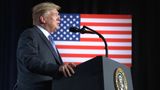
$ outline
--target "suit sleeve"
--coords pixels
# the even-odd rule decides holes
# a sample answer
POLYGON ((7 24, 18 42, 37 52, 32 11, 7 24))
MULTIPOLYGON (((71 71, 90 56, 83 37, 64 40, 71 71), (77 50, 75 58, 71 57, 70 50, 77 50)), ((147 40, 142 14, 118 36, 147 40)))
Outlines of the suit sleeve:
POLYGON ((39 56, 38 53, 38 45, 35 37, 32 33, 28 31, 29 32, 24 32, 21 36, 19 40, 17 51, 17 57, 19 61, 25 67, 30 71, 34 73, 45 75, 48 75, 54 77, 56 75, 58 75, 58 70, 59 66, 56 64, 50 61, 51 62, 47 61, 41 60, 42 59, 37 56, 39 56))

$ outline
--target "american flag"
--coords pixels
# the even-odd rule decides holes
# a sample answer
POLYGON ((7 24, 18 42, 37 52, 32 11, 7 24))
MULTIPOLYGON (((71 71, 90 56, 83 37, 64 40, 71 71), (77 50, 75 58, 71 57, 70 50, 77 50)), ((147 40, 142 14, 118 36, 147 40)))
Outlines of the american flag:
POLYGON ((100 55, 104 56, 105 55, 104 42, 100 39, 98 35, 94 34, 87 34, 73 33, 69 31, 70 26, 71 27, 75 27, 80 28, 84 26, 86 26, 98 32, 103 35, 104 39, 105 38, 108 45, 108 57, 118 62, 126 65, 130 67, 132 62, 131 55, 132 57, 132 19, 131 15, 109 14, 60 14, 61 18, 60 28, 53 34, 52 35, 55 41, 57 47, 64 62, 73 62, 78 64, 100 55))

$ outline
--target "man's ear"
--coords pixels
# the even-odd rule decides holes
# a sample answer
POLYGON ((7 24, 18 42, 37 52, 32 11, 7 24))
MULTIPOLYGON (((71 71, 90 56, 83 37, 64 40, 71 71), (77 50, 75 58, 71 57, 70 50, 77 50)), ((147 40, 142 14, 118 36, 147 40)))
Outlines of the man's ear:
POLYGON ((44 16, 40 16, 39 19, 41 24, 44 24, 46 22, 44 16))

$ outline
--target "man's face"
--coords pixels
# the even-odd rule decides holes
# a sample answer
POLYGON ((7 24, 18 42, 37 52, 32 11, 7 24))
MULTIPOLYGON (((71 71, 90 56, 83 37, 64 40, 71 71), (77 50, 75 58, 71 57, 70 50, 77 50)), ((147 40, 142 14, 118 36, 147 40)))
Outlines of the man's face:
POLYGON ((60 23, 60 19, 59 12, 55 9, 53 9, 49 11, 45 14, 44 19, 45 19, 45 23, 44 24, 46 29, 50 31, 48 32, 55 32, 56 30, 57 29, 58 29, 60 23))

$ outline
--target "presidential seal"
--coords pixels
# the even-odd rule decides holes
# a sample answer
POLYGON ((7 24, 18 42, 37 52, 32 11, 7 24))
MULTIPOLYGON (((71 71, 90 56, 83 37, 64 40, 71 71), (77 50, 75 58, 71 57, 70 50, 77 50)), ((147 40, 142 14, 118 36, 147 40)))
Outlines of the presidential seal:
POLYGON ((115 70, 114 83, 115 81, 115 86, 116 90, 128 90, 128 85, 127 81, 126 76, 122 68, 118 68, 115 70))

